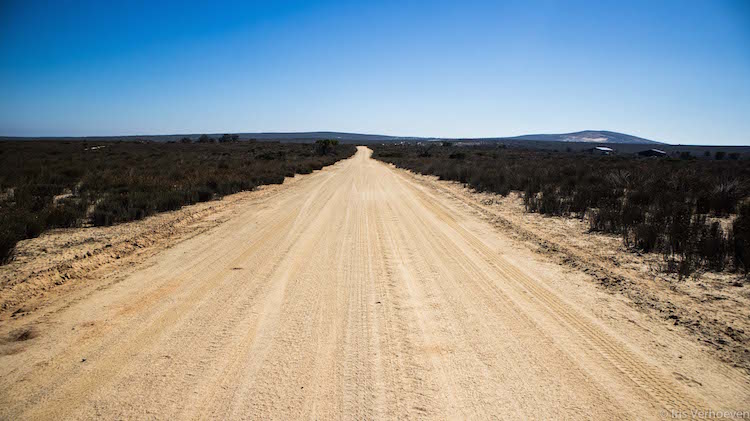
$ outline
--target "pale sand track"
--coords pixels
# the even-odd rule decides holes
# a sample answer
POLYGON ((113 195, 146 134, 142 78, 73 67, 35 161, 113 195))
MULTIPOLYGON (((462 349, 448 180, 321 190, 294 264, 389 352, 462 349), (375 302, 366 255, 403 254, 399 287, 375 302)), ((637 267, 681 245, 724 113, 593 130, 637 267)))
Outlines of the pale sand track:
POLYGON ((297 181, 261 206, 251 206, 228 221, 151 258, 149 263, 123 280, 59 310, 39 326, 39 337, 20 353, 0 356, 0 419, 132 418, 259 419, 323 418, 366 419, 419 417, 430 418, 659 418, 663 409, 741 410, 750 397, 747 379, 692 349, 685 349, 685 365, 703 365, 712 373, 699 387, 687 385, 653 353, 643 350, 645 339, 628 337, 627 320, 607 323, 548 282, 551 272, 513 252, 489 226, 400 171, 371 159, 369 150, 361 147, 356 156, 297 181))

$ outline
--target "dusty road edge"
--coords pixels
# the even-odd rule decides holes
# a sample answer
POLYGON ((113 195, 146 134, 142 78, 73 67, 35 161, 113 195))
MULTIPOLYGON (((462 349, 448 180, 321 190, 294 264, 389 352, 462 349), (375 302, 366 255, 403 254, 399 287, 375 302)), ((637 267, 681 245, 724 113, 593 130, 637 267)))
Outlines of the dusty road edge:
POLYGON ((601 263, 600 256, 587 255, 564 244, 546 238, 503 215, 491 206, 486 205, 482 202, 487 197, 496 195, 485 193, 477 193, 459 182, 440 180, 434 176, 420 174, 383 162, 403 176, 412 180, 435 193, 451 199, 456 205, 463 206, 508 238, 523 246, 541 258, 561 265, 569 269, 589 276, 592 282, 606 292, 625 298, 627 304, 640 312, 659 320, 664 324, 681 331, 683 336, 690 338, 707 352, 724 362, 743 371, 746 375, 750 375, 750 341, 744 330, 733 327, 725 321, 714 317, 709 313, 699 315, 692 309, 650 293, 647 289, 639 288, 639 283, 656 281, 620 268, 614 269, 601 263))
POLYGON ((14 330, 12 320, 24 319, 24 324, 61 310, 99 290, 109 287, 143 266, 148 259, 189 239, 212 230, 242 211, 245 204, 267 202, 283 190, 314 174, 334 168, 351 157, 308 174, 285 178, 283 184, 261 186, 251 191, 240 192, 212 201, 185 206, 178 210, 156 214, 140 220, 107 227, 95 227, 51 230, 38 237, 19 242, 15 259, 0 269, 0 342, 13 342, 14 337, 26 333, 14 330))

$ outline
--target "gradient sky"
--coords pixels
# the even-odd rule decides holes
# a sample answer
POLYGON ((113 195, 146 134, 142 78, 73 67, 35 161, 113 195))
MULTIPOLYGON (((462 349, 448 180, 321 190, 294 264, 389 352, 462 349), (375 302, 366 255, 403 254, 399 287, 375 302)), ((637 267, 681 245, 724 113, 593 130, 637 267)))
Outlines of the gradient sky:
POLYGON ((618 131, 670 143, 699 144, 750 144, 750 1, 631 1, 347 2, 341 1, 295 2, 16 1, 0 0, 0 135, 23 136, 103 135, 328 130, 399 135, 458 137, 505 136, 535 133, 555 133, 594 129, 618 131))

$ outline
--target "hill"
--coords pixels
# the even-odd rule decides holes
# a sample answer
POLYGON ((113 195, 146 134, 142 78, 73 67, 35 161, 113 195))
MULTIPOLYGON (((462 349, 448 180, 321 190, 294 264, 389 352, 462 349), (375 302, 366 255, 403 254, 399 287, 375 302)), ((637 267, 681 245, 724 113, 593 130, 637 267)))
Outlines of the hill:
POLYGON ((608 131, 603 131, 587 130, 578 132, 561 134, 534 134, 505 138, 503 139, 538 141, 572 142, 623 144, 659 144, 663 143, 626 134, 608 131))
MULTIPOLYGON (((448 140, 453 141, 478 141, 482 142, 503 141, 555 142, 578 143, 643 144, 662 144, 658 142, 630 135, 615 132, 586 130, 580 132, 561 134, 536 134, 511 137, 463 138, 411 137, 326 131, 303 132, 254 132, 237 133, 241 140, 278 141, 285 142, 313 142, 319 139, 336 139, 344 143, 354 143, 358 144, 448 140)), ((196 141, 202 134, 141 135, 113 136, 67 137, 0 137, 0 140, 62 140, 69 141, 76 140, 99 141, 154 141, 159 142, 178 141, 184 137, 188 137, 196 141)), ((221 137, 222 133, 207 134, 215 138, 221 137)))

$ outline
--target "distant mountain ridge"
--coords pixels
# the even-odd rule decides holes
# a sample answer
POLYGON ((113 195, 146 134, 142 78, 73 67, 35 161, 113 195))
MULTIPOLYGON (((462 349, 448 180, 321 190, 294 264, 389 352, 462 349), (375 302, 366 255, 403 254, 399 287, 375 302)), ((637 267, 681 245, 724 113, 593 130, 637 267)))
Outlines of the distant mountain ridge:
POLYGON ((587 130, 578 132, 559 134, 535 134, 512 137, 468 138, 415 137, 411 137, 335 132, 299 132, 277 133, 241 133, 240 136, 244 137, 260 139, 293 140, 312 140, 326 138, 366 142, 433 141, 443 140, 456 141, 460 140, 477 141, 527 140, 532 141, 601 143, 620 144, 662 144, 659 142, 626 134, 609 131, 587 130))
MULTIPOLYGON (((336 139, 349 143, 387 143, 409 141, 476 141, 481 142, 512 141, 574 142, 614 144, 663 144, 655 141, 621 133, 606 131, 586 130, 578 132, 559 134, 536 134, 508 137, 460 138, 397 136, 326 131, 304 132, 255 132, 235 133, 243 140, 252 139, 257 140, 295 142, 312 142, 319 139, 336 139)), ((177 141, 186 136, 196 141, 201 134, 169 134, 167 135, 141 135, 107 136, 65 137, 0 137, 0 140, 77 140, 100 141, 115 141, 119 140, 130 141, 144 140, 165 142, 170 141, 177 141)), ((215 138, 221 137, 222 133, 206 133, 215 138)))
POLYGON ((611 144, 659 144, 663 143, 626 134, 608 131, 585 130, 579 132, 559 134, 535 134, 512 137, 504 139, 521 140, 545 141, 566 142, 606 143, 611 144))
POLYGON ((337 139, 350 141, 369 142, 392 142, 416 140, 426 140, 432 138, 418 137, 409 137, 369 134, 353 133, 326 131, 318 131, 314 132, 272 132, 250 133, 238 133, 243 138, 248 138, 262 140, 287 140, 296 141, 326 139, 337 139))

